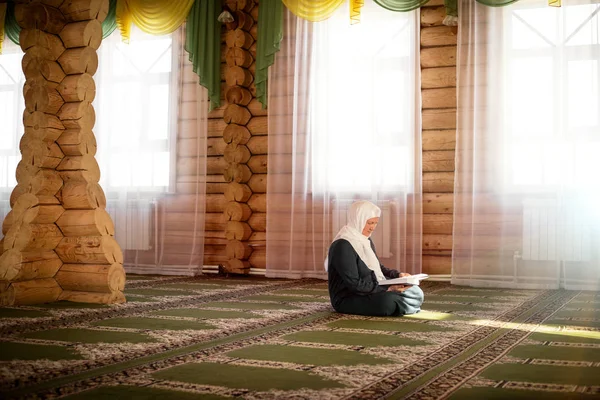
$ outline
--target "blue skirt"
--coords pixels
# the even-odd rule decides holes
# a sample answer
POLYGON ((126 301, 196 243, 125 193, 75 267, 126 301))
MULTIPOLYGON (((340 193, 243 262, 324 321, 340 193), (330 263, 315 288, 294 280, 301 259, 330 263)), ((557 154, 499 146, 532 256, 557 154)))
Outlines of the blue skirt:
POLYGON ((415 285, 402 292, 389 291, 376 293, 369 295, 357 295, 344 298, 335 308, 337 312, 348 314, 352 314, 370 316, 400 316, 419 312, 424 299, 424 294, 420 287, 415 285))

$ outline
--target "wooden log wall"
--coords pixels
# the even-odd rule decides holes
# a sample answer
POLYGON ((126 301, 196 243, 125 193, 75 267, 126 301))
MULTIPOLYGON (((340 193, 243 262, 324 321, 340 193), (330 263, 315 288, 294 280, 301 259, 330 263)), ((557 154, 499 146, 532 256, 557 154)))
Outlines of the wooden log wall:
POLYGON ((456 134, 456 69, 457 47, 457 27, 444 26, 442 22, 446 15, 442 0, 430 0, 421 10, 421 37, 420 41, 422 104, 422 152, 423 190, 423 271, 429 274, 450 274, 453 237, 453 202, 456 134))
MULTIPOLYGON (((243 260, 239 273, 248 273, 248 266, 264 269, 266 214, 266 200, 267 112, 255 98, 253 80, 255 66, 254 61, 257 30, 258 6, 256 2, 240 1, 223 1, 223 6, 230 10, 236 21, 233 25, 222 26, 221 39, 221 105, 208 113, 206 148, 206 174, 197 171, 198 153, 203 153, 199 108, 208 107, 197 95, 198 77, 194 72, 187 53, 182 51, 182 78, 180 112, 178 126, 176 181, 177 194, 170 196, 166 213, 164 265, 188 265, 189 254, 185 260, 178 253, 178 247, 186 246, 186 251, 191 241, 204 238, 204 260, 191 259, 199 265, 219 265, 230 272, 228 260, 233 259, 243 260), (196 207, 196 184, 205 181, 206 186, 205 219, 204 231, 198 230, 195 238, 189 228, 189 220, 194 218, 196 207), (228 227, 238 229, 240 225, 233 226, 230 222, 244 222, 241 235, 248 235, 247 225, 251 228, 250 235, 246 240, 227 239, 228 227), (226 181, 237 172, 236 179, 242 179, 246 182, 226 181), (228 85, 227 78, 231 66, 233 72, 228 85), (257 251, 250 257, 253 247, 257 251)), ((154 262, 152 252, 144 252, 137 255, 150 263, 154 262)))
POLYGON ((114 238, 114 225, 105 209, 106 199, 98 183, 101 172, 95 159, 96 144, 92 130, 96 115, 91 104, 95 96, 94 74, 98 66, 97 50, 102 40, 102 21, 108 13, 108 0, 42 0, 34 3, 23 2, 15 6, 15 16, 21 28, 20 45, 25 54, 22 63, 26 80, 23 91, 25 100, 24 122, 25 132, 20 144, 22 158, 17 169, 17 184, 10 197, 11 210, 2 223, 4 238, 0 244, 0 305, 34 304, 62 300, 99 303, 125 302, 123 293, 125 278, 122 253, 114 238))
POLYGON ((267 115, 256 99, 256 89, 254 83, 258 14, 258 2, 251 0, 226 0, 224 4, 234 17, 234 22, 225 25, 225 46, 224 85, 225 103, 222 109, 222 119, 225 125, 221 137, 225 145, 223 151, 223 160, 225 164, 223 178, 226 183, 224 190, 226 204, 222 214, 225 222, 225 254, 227 259, 223 266, 226 273, 249 274, 250 267, 265 269, 266 201, 267 145, 267 115))

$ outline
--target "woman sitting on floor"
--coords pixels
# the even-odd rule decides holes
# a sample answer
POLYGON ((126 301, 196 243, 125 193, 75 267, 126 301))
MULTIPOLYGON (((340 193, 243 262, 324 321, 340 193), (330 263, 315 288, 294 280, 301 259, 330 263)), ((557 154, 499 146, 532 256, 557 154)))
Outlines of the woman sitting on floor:
POLYGON ((377 281, 411 275, 386 268, 380 263, 370 236, 378 223, 381 212, 380 208, 368 201, 357 201, 350 206, 347 224, 338 233, 330 246, 327 258, 325 262, 325 267, 328 272, 328 286, 332 306, 337 312, 373 316, 400 316, 419 312, 424 296, 419 286, 402 285, 380 286, 377 281))

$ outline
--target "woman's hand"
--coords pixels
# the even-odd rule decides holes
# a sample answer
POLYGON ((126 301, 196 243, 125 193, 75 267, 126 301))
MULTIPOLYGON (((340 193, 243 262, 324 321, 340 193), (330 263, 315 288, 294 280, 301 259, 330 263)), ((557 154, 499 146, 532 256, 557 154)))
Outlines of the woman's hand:
POLYGON ((411 274, 407 273, 400 273, 400 277, 404 277, 411 276, 411 274))
POLYGON ((410 288, 412 286, 410 285, 391 285, 389 290, 398 292, 402 292, 410 288))

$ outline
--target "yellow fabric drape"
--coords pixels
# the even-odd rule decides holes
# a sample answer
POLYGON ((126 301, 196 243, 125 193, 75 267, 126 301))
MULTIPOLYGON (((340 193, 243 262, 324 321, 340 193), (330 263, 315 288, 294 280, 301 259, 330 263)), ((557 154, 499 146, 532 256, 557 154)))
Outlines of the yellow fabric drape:
POLYGON ((7 3, 0 3, 0 54, 2 54, 2 47, 5 33, 4 30, 5 17, 6 15, 7 3))
POLYGON ((345 0, 282 0, 285 6, 294 14, 300 18, 313 22, 317 22, 325 20, 329 18, 341 4, 343 4, 345 0))
POLYGON ((117 25, 125 42, 129 41, 132 23, 139 27, 144 32, 157 35, 169 34, 179 28, 187 17, 191 7, 195 0, 117 0, 116 11, 116 19, 117 25))
POLYGON ((361 9, 364 5, 364 0, 350 0, 350 22, 351 24, 355 24, 360 22, 360 17, 361 9))

